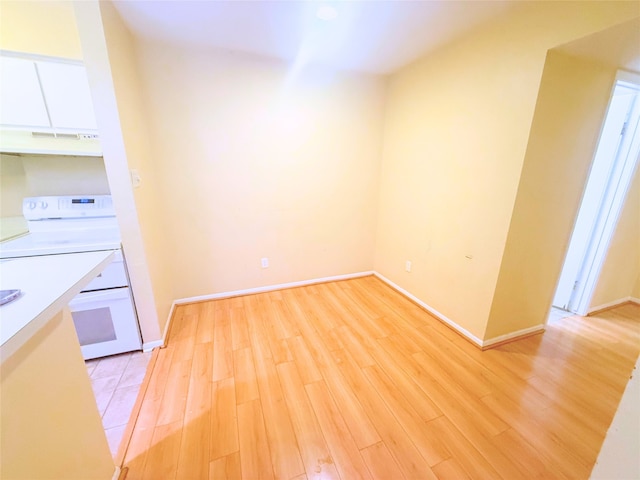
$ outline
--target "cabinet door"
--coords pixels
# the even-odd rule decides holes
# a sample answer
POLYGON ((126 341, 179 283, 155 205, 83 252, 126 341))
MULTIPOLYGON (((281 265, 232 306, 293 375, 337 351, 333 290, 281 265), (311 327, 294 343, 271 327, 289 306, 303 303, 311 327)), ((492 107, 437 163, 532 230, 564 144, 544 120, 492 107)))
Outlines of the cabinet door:
POLYGON ((50 126, 34 63, 33 61, 23 59, 7 57, 0 57, 0 124, 13 126, 36 127, 48 128, 50 126))
POLYGON ((97 129, 85 66, 61 63, 37 61, 37 65, 52 124, 55 128, 66 129, 72 129, 76 131, 93 130, 97 129))

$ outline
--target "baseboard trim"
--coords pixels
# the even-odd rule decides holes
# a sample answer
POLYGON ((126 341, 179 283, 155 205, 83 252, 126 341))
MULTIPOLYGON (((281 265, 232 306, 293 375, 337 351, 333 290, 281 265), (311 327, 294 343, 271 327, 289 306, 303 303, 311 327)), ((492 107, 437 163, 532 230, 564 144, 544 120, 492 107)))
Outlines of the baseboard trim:
POLYGON ((627 303, 633 303, 640 304, 640 299, 639 299, 630 296, 619 299, 597 306, 588 309, 586 316, 592 316, 597 314, 617 307, 623 305, 627 303))
POLYGON ((154 348, 163 347, 165 343, 164 339, 160 339, 162 340, 158 340, 150 342, 146 342, 142 344, 142 351, 146 353, 151 352, 154 348))
POLYGON ((373 275, 374 271, 364 271, 355 273, 312 279, 301 281, 270 285, 266 286, 240 290, 216 293, 200 296, 188 297, 174 300, 172 303, 162 338, 161 340, 150 342, 143 344, 143 351, 147 352, 157 347, 165 348, 174 316, 176 307, 180 305, 203 302, 208 301, 267 292, 317 284, 364 277, 373 275))
POLYGON ((378 272, 372 272, 375 276, 395 290, 403 295, 418 305, 440 321, 444 323, 476 346, 482 349, 484 345, 482 340, 475 336, 470 332, 459 325, 412 294, 378 272))
POLYGON ((540 324, 535 326, 524 329, 483 341, 482 349, 484 350, 495 347, 517 340, 540 333, 544 332, 545 328, 545 324, 540 324))
POLYGON ((144 353, 152 351, 155 348, 163 348, 165 347, 173 317, 176 305, 176 301, 173 301, 168 315, 163 334, 160 340, 143 343, 142 348, 144 353))
POLYGON ((120 467, 116 465, 115 468, 114 474, 112 476, 112 480, 118 480, 120 477, 121 469, 120 467))
POLYGON ((374 275, 374 271, 366 271, 354 273, 306 280, 286 283, 233 291, 184 298, 175 300, 174 305, 188 304, 247 295, 262 293, 286 289, 336 281, 345 280, 374 275))
POLYGON ((437 319, 441 321, 479 348, 484 350, 496 347, 500 345, 543 332, 546 329, 544 324, 538 325, 500 336, 487 340, 481 340, 455 322, 413 295, 378 272, 374 272, 374 275, 394 289, 424 309, 437 319))
MULTIPOLYGON (((173 301, 163 335, 162 340, 145 343, 142 348, 145 352, 157 347, 165 347, 177 306, 234 297, 268 292, 329 282, 345 280, 370 276, 375 276, 392 288, 422 308, 473 344, 483 350, 543 332, 546 325, 541 324, 487 340, 482 340, 449 318, 392 281, 377 271, 366 271, 354 273, 271 285, 266 286, 177 299, 173 301)), ((640 305, 640 299, 631 299, 630 296, 628 301, 634 301, 640 305)), ((616 303, 608 309, 620 304, 616 303)))

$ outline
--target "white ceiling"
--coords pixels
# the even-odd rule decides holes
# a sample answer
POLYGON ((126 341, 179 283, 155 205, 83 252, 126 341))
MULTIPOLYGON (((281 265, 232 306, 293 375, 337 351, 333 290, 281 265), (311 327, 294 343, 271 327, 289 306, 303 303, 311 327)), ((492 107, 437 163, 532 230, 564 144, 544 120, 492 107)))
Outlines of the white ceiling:
POLYGON ((321 2, 316 0, 294 1, 237 1, 209 0, 204 1, 118 0, 114 4, 131 31, 141 38, 203 48, 216 48, 243 52, 290 61, 315 62, 337 68, 381 74, 392 72, 510 8, 515 3, 506 1, 411 0, 373 0, 321 2), (315 14, 319 6, 325 4, 333 5, 339 14, 333 21, 322 21, 315 14))

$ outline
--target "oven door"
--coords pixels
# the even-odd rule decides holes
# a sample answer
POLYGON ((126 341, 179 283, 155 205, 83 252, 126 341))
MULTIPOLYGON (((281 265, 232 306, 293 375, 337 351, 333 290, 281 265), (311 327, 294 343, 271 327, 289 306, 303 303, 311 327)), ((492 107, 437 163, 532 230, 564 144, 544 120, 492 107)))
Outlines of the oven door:
POLYGON ((136 316, 130 295, 130 288, 113 288, 113 289, 85 292, 81 293, 72 300, 69 305, 82 351, 85 360, 100 357, 141 349, 141 340, 136 316))

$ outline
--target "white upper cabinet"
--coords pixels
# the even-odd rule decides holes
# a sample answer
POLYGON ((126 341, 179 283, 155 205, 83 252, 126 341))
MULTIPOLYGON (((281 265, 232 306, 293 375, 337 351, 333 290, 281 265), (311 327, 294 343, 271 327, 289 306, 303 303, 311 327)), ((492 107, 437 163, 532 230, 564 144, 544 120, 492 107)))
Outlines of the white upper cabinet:
POLYGON ((85 67, 80 65, 38 61, 36 63, 51 120, 52 126, 56 128, 88 130, 93 130, 97 129, 85 67))
POLYGON ((97 129, 85 66, 72 63, 4 56, 0 56, 1 81, 0 86, 1 101, 0 106, 0 124, 7 127, 58 132, 95 132, 97 129))
POLYGON ((0 57, 0 124, 30 128, 50 127, 49 121, 34 62, 29 60, 7 57, 0 57))

